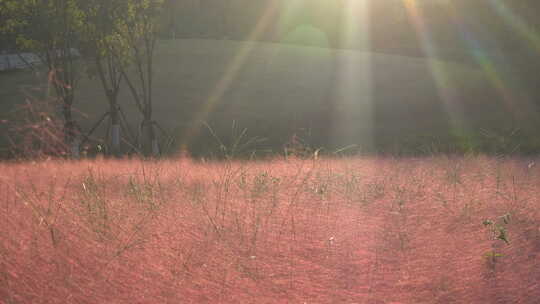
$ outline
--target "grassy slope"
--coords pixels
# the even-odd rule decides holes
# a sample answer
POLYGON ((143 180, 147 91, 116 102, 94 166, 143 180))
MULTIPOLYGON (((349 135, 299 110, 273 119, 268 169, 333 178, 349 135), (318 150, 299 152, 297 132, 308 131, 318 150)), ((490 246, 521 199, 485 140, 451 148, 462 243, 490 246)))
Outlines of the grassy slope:
POLYGON ((154 162, 120 161, 49 162, 18 164, 0 164, 0 268, 0 299, 9 303, 216 303, 535 303, 540 296, 540 212, 538 199, 540 168, 518 159, 501 159, 477 158, 375 159, 299 160, 233 163, 193 163, 188 160, 154 162), (494 238, 495 234, 482 224, 487 218, 504 228, 510 244, 494 238), (506 225, 500 217, 508 213, 510 217, 506 225))
MULTIPOLYGON (((182 137, 183 131, 195 118, 207 119, 223 136, 228 135, 232 120, 240 121, 240 126, 249 128, 250 134, 269 137, 273 143, 283 142, 293 133, 303 128, 311 129, 320 136, 325 133, 326 138, 315 138, 313 143, 340 146, 356 142, 368 146, 374 143, 388 143, 394 140, 421 135, 445 137, 455 127, 487 128, 492 129, 511 122, 508 108, 486 74, 477 66, 391 55, 273 44, 207 40, 177 40, 161 42, 157 52, 155 90, 155 117, 168 129, 176 129, 175 133, 182 137), (243 65, 214 107, 210 117, 198 115, 222 76, 227 72, 236 54, 246 47, 253 47, 243 65), (436 66, 443 80, 436 86, 430 63, 436 66), (451 98, 445 101, 439 97, 442 89, 451 98), (449 115, 449 106, 456 115, 449 115)), ((87 127, 105 108, 103 93, 97 82, 82 79, 76 107, 88 114, 87 127)), ((515 106, 519 122, 530 127, 531 112, 525 96, 513 96, 512 102, 515 106)), ((14 88, 23 83, 19 77, 2 76, 1 86, 9 88, 2 98, 9 99, 15 95, 14 88)), ((121 95, 122 103, 135 124, 140 117, 135 111, 126 88, 121 95)))

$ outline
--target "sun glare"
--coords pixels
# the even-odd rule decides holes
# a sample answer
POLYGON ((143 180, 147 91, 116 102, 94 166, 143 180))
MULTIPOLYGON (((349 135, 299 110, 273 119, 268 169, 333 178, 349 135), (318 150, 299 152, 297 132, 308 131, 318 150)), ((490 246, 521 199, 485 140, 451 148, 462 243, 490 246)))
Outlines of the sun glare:
POLYGON ((0 303, 284 303, 540 303, 540 81, 540 21, 535 0, 0 0, 0 303))
POLYGON ((472 30, 468 28, 467 22, 461 17, 456 8, 449 4, 449 13, 452 19, 457 26, 462 37, 477 63, 481 68, 486 77, 490 83, 502 100, 506 109, 511 116, 513 121, 515 118, 515 102, 517 98, 515 92, 513 92, 508 80, 502 71, 499 71, 500 62, 496 63, 493 58, 493 53, 488 52, 480 39, 476 37, 472 30))
MULTIPOLYGON (((335 94, 333 102, 334 109, 332 125, 332 133, 335 141, 342 143, 343 139, 353 142, 359 142, 361 148, 370 150, 373 146, 373 121, 374 117, 373 108, 371 57, 370 53, 357 54, 345 51, 338 53, 337 64, 337 79, 335 85, 335 94)), ((341 44, 345 46, 353 46, 367 51, 370 46, 370 28, 369 19, 370 5, 368 1, 348 1, 343 13, 344 17, 341 29, 341 44)))
POLYGON ((440 98, 444 105, 445 110, 450 120, 452 127, 462 126, 467 124, 464 118, 463 110, 457 101, 458 97, 456 92, 452 89, 456 86, 450 84, 451 81, 446 71, 435 58, 437 58, 438 52, 437 46, 433 42, 431 33, 429 27, 425 25, 423 13, 416 0, 403 0, 405 6, 407 10, 408 16, 416 31, 417 37, 423 49, 428 56, 427 60, 440 98))
MULTIPOLYGON (((519 98, 512 85, 511 80, 501 69, 505 62, 500 58, 495 58, 497 52, 488 48, 483 41, 469 26, 470 21, 465 19, 452 2, 445 0, 445 10, 449 15, 450 19, 461 35, 462 39, 465 43, 468 52, 472 54, 474 59, 481 69, 493 88, 504 103, 506 109, 513 122, 516 118, 516 103, 519 98)), ((439 57, 439 47, 434 43, 430 28, 426 24, 422 6, 415 0, 403 0, 410 20, 414 27, 422 47, 428 57, 427 59, 441 99, 444 103, 445 108, 450 120, 454 126, 466 126, 470 123, 465 120, 463 109, 457 101, 459 97, 455 91, 455 85, 448 86, 449 78, 444 68, 434 59, 439 57)), ((489 1, 496 12, 502 18, 519 34, 525 37, 533 48, 540 50, 540 38, 518 17, 501 1, 489 1)))
MULTIPOLYGON (((329 133, 333 145, 347 141, 360 142, 362 146, 371 147, 374 143, 374 102, 372 61, 374 57, 370 32, 380 14, 375 17, 372 8, 373 2, 366 0, 345 0, 339 5, 333 2, 322 1, 308 2, 301 0, 295 0, 279 5, 272 1, 268 2, 256 25, 246 38, 250 41, 258 41, 272 26, 276 27, 276 36, 280 42, 328 48, 334 43, 343 49, 365 50, 366 52, 352 52, 337 50, 325 53, 325 57, 311 57, 306 54, 297 64, 311 60, 327 60, 331 56, 336 74, 334 78, 329 133), (328 30, 324 25, 333 24, 337 20, 341 20, 338 30, 339 41, 330 41, 328 30)), ((423 3, 416 0, 401 0, 402 9, 406 12, 408 22, 415 30, 417 40, 426 56, 426 61, 451 127, 466 127, 469 123, 465 115, 465 111, 457 85, 451 75, 447 65, 438 59, 444 56, 442 48, 437 42, 427 21, 423 3)), ((506 110, 514 116, 516 94, 503 72, 499 70, 500 63, 494 63, 493 52, 486 51, 483 41, 477 38, 457 9, 451 1, 443 1, 444 10, 459 33, 465 45, 497 93, 505 103, 506 110)), ((193 120, 192 126, 183 137, 185 146, 196 136, 201 121, 205 121, 216 105, 221 102, 225 93, 238 78, 239 73, 252 52, 255 44, 245 43, 232 58, 224 72, 206 98, 199 113, 193 120)), ((504 19, 515 31, 527 39, 531 47, 540 50, 540 37, 500 1, 492 1, 491 4, 500 17, 504 19)), ((388 4, 399 8, 399 2, 388 4)), ((276 52, 274 56, 281 56, 281 52, 276 52)))
MULTIPOLYGON (((208 116, 213 110, 216 105, 220 102, 227 90, 236 79, 240 70, 244 65, 255 45, 250 43, 245 43, 238 53, 234 56, 231 62, 227 66, 224 73, 216 84, 214 88, 209 94, 197 116, 192 120, 191 127, 183 137, 182 149, 184 149, 197 134, 200 123, 205 121, 208 116)), ((249 41, 256 41, 268 27, 270 23, 276 16, 276 4, 270 0, 263 13, 255 27, 246 38, 249 41)))

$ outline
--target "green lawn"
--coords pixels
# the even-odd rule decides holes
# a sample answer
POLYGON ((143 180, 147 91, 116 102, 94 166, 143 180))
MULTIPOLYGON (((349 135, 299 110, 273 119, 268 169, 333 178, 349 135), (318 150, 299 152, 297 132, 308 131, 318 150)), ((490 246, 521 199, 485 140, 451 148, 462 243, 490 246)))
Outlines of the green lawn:
MULTIPOLYGON (((248 128, 248 136, 260 136, 268 138, 267 143, 274 148, 279 147, 295 132, 315 146, 338 147, 354 143, 369 149, 376 147, 391 147, 394 143, 415 142, 417 137, 445 139, 452 134, 482 129, 495 130, 509 127, 513 122, 525 129, 533 129, 536 117, 525 93, 515 86, 497 90, 497 74, 486 73, 482 66, 385 54, 263 43, 223 41, 219 40, 177 40, 161 42, 157 49, 155 84, 155 117, 167 130, 174 130, 180 141, 194 121, 207 121, 225 141, 234 119, 241 128, 248 128), (503 90, 508 97, 506 102, 502 96, 503 90), (212 100, 212 106, 205 106, 212 100)), ((76 105, 86 115, 82 124, 87 128, 107 109, 103 94, 97 80, 83 79, 79 84, 76 105)), ((32 78, 26 73, 0 74, 0 95, 3 116, 22 100, 19 87, 31 83, 32 78)), ((121 94, 121 103, 134 125, 140 118, 131 101, 128 91, 126 87, 121 94)), ((208 142, 208 131, 204 131, 191 141, 196 150, 208 142)))

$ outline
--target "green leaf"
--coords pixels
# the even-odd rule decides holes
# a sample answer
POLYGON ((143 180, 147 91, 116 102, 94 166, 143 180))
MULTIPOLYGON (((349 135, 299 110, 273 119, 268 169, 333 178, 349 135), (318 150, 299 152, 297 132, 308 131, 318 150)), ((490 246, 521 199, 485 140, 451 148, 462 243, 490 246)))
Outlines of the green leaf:
POLYGON ((504 241, 507 244, 509 244, 509 242, 507 234, 505 229, 504 228, 500 228, 499 231, 499 236, 498 234, 497 239, 504 241))
POLYGON ((484 220, 483 223, 484 226, 494 225, 492 224, 494 223, 490 220, 484 220))

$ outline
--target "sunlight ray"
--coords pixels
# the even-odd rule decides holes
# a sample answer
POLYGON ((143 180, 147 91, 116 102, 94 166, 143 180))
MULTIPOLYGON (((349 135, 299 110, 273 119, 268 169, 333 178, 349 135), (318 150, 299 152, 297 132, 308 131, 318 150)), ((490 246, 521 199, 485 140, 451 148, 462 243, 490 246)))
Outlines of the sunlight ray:
POLYGON ((269 26, 276 15, 277 11, 277 7, 275 2, 271 1, 266 7, 262 15, 254 28, 246 38, 247 42, 242 44, 242 47, 227 66, 224 73, 219 80, 205 101, 201 109, 193 120, 185 135, 183 137, 182 149, 185 149, 189 143, 197 133, 201 122, 204 122, 213 109, 220 101, 230 86, 237 77, 241 69, 244 65, 256 44, 252 42, 257 40, 265 31, 269 26))
POLYGON ((485 50, 481 42, 476 38, 472 31, 467 28, 465 21, 460 18, 456 8, 451 4, 449 4, 449 12, 451 16, 458 28, 463 40, 472 51, 473 58, 478 64, 491 85, 502 99, 506 108, 506 110, 510 112, 513 125, 516 118, 515 103, 517 98, 516 94, 508 84, 507 86, 507 81, 502 73, 497 66, 497 64, 485 50))
MULTIPOLYGON (((331 124, 331 136, 330 143, 334 145, 340 145, 359 144, 361 149, 369 151, 374 147, 374 117, 372 84, 373 80, 372 69, 372 55, 368 52, 363 53, 347 51, 337 51, 337 70, 334 101, 332 99, 333 113, 331 124)), ((370 5, 368 0, 348 0, 345 5, 343 14, 345 18, 341 27, 341 46, 346 48, 353 46, 364 50, 369 49, 371 43, 369 17, 370 5)))
POLYGON ((425 23, 423 13, 416 0, 403 0, 410 20, 414 27, 423 49, 426 53, 428 57, 427 60, 440 97, 443 102, 446 112, 449 117, 452 127, 459 127, 468 125, 464 115, 464 111, 458 99, 457 93, 448 74, 437 59, 436 60, 439 51, 433 42, 431 33, 428 27, 425 23))
POLYGON ((526 38, 535 50, 535 51, 540 52, 540 35, 532 28, 521 18, 512 11, 506 4, 499 0, 490 0, 489 2, 494 9, 496 13, 510 25, 517 33, 526 38))

